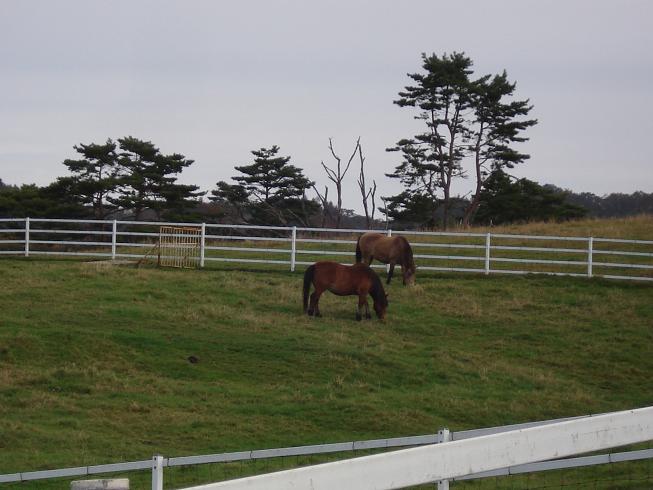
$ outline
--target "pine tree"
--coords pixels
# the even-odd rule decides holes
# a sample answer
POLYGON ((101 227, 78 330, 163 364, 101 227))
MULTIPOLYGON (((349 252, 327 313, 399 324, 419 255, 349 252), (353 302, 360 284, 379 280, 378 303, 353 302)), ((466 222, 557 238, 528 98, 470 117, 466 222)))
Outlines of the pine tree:
POLYGON ((264 224, 281 224, 286 225, 292 223, 305 224, 310 216, 316 212, 318 204, 305 198, 305 191, 315 184, 304 176, 301 169, 290 164, 290 157, 277 156, 280 148, 275 145, 270 148, 262 148, 251 152, 254 156, 254 162, 248 165, 236 166, 235 169, 242 174, 232 178, 237 184, 231 185, 221 181, 217 184, 219 189, 212 191, 213 200, 222 201, 235 199, 241 202, 245 209, 240 211, 241 218, 247 212, 253 222, 264 224), (246 196, 246 202, 242 202, 244 192, 246 196))
POLYGON ((471 95, 471 104, 474 114, 473 128, 470 134, 470 149, 474 158, 475 190, 463 217, 463 224, 468 227, 479 205, 481 193, 484 184, 491 171, 511 168, 529 158, 529 155, 517 151, 510 145, 528 140, 520 134, 526 129, 537 124, 537 119, 520 119, 528 114, 532 108, 528 100, 510 100, 517 84, 508 82, 506 70, 502 74, 493 76, 487 75, 477 80, 472 84, 471 95))
POLYGON ((145 209, 152 209, 160 220, 164 212, 181 214, 187 209, 196 205, 200 197, 204 193, 198 191, 199 186, 178 184, 176 175, 195 162, 180 154, 163 155, 150 141, 143 141, 130 136, 118 140, 121 152, 117 161, 121 174, 119 190, 119 196, 112 201, 117 205, 134 211, 135 219, 139 219, 145 209))
POLYGON ((399 106, 416 108, 418 112, 415 119, 424 121, 426 129, 412 138, 400 140, 395 147, 387 151, 401 151, 403 160, 388 177, 399 179, 405 188, 405 196, 410 198, 406 204, 428 198, 433 204, 433 211, 441 201, 443 207, 443 227, 447 228, 451 201, 451 186, 453 179, 462 175, 461 161, 465 153, 464 140, 467 136, 468 130, 465 113, 470 103, 470 80, 472 61, 462 53, 454 53, 440 57, 434 54, 430 56, 422 55, 422 66, 424 73, 407 74, 417 85, 407 87, 399 94, 400 98, 393 102, 399 106), (436 195, 442 190, 443 197, 440 201, 436 195), (418 195, 423 199, 415 199, 418 195))
POLYGON ((411 206, 423 206, 426 199, 432 202, 428 207, 432 213, 431 223, 436 223, 438 215, 442 215, 444 228, 448 226, 453 207, 460 205, 460 200, 451 197, 451 185, 454 179, 466 177, 465 165, 471 156, 476 188, 463 216, 463 222, 468 225, 477 209, 484 182, 492 170, 510 168, 530 157, 518 151, 512 145, 527 140, 521 133, 538 122, 532 119, 525 119, 532 108, 528 100, 513 100, 515 84, 508 81, 506 72, 496 76, 487 75, 472 81, 472 61, 462 53, 441 56, 422 54, 422 73, 408 75, 416 84, 405 88, 395 103, 401 107, 411 107, 418 110, 415 118, 424 122, 426 129, 412 138, 402 140, 388 150, 402 152, 402 161, 388 177, 399 179, 404 187, 404 192, 387 200, 391 205, 388 209, 396 215, 424 216, 423 210, 411 210, 411 206))
POLYGON ((69 182, 62 184, 59 180, 45 187, 39 187, 33 184, 19 186, 4 186, 0 188, 0 216, 19 218, 27 217, 36 218, 89 218, 89 207, 82 204, 71 192, 69 182))
POLYGON ((546 221, 551 220, 560 221, 583 217, 588 213, 586 209, 568 202, 566 194, 547 187, 525 178, 519 179, 513 179, 501 169, 495 169, 488 177, 481 193, 478 211, 475 218, 476 222, 484 224, 499 224, 534 221, 546 221))
POLYGON ((223 215, 231 216, 231 220, 236 219, 241 222, 246 222, 247 218, 245 215, 249 202, 249 196, 248 192, 242 184, 229 184, 224 181, 218 181, 216 189, 212 190, 209 200, 221 206, 223 211, 223 215))
POLYGON ((279 150, 278 146, 274 145, 269 149, 264 148, 250 152, 255 156, 253 164, 241 166, 236 166, 235 169, 245 175, 232 178, 237 182, 241 183, 244 187, 256 200, 271 204, 277 201, 289 198, 299 198, 302 194, 314 184, 304 176, 301 169, 289 164, 290 157, 276 156, 279 150))
POLYGON ((58 179, 59 185, 67 188, 69 192, 77 196, 81 202, 92 205, 94 217, 98 219, 104 219, 106 212, 106 202, 111 193, 115 191, 118 181, 116 144, 109 138, 104 145, 100 145, 92 143, 87 145, 83 144, 73 146, 75 151, 84 157, 81 159, 66 159, 63 163, 73 175, 69 177, 62 177, 58 179))

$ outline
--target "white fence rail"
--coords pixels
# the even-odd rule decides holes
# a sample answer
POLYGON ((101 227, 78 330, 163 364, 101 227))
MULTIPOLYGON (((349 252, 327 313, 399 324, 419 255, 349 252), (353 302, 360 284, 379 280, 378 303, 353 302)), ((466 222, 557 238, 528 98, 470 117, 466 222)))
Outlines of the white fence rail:
POLYGON ((653 407, 643 409, 621 412, 574 420, 440 444, 425 446, 273 473, 224 482, 198 486, 189 488, 196 490, 289 490, 330 490, 335 488, 343 490, 386 490, 397 489, 496 470, 510 466, 527 464, 624 445, 653 440, 653 407))
MULTIPOLYGON (((223 262, 241 264, 266 264, 289 267, 292 272, 297 266, 309 265, 318 260, 335 260, 352 263, 357 237, 366 230, 243 225, 147 222, 107 220, 26 219, 0 219, 0 255, 38 256, 43 255, 78 256, 117 259, 140 259, 154 246, 162 225, 196 227, 201 231, 201 248, 197 263, 200 268, 211 262, 223 262)), ((411 243, 418 268, 423 271, 468 272, 487 274, 549 274, 585 277, 597 277, 643 281, 653 281, 653 240, 632 240, 591 237, 545 236, 483 233, 431 232, 377 230, 383 233, 405 235, 411 243)))
MULTIPOLYGON (((576 417, 454 432, 443 429, 435 434, 416 436, 269 449, 169 458, 158 455, 148 460, 6 474, 0 474, 0 484, 134 471, 150 471, 152 475, 152 490, 162 490, 164 482, 164 469, 196 465, 252 461, 285 457, 413 447, 412 452, 420 446, 424 454, 431 453, 436 444, 442 446, 436 456, 428 455, 429 461, 436 459, 438 463, 428 468, 427 482, 440 481, 442 486, 443 479, 464 480, 584 467, 603 464, 653 459, 653 449, 638 450, 562 459, 563 456, 653 440, 653 406, 629 411, 576 417), (445 463, 446 469, 441 472, 437 470, 444 462, 456 461, 456 466, 445 463), (485 457, 495 453, 502 455, 493 461, 485 457), (480 455, 477 462, 472 460, 474 454, 480 455), (452 470, 461 467, 463 461, 464 471, 452 470), (499 444, 505 451, 498 451, 499 444)), ((265 475, 211 485, 200 488, 259 488, 255 486, 239 486, 246 482, 261 479, 266 482, 261 488, 277 488, 268 484, 265 475)), ((368 487, 350 482, 335 487, 335 483, 317 488, 400 488, 383 483, 377 487, 368 487)), ((391 460, 404 451, 395 451, 356 459, 372 461, 375 465, 382 455, 391 460)), ((398 483, 399 473, 408 471, 421 458, 419 450, 414 462, 402 463, 399 472, 391 480, 398 483)), ((295 472, 312 472, 311 467, 282 472, 294 479, 295 472)), ((348 462, 329 463, 330 471, 348 462)), ((362 470, 366 480, 372 470, 367 468, 362 470)), ((284 486, 278 488, 313 488, 300 486, 294 487, 284 486)))

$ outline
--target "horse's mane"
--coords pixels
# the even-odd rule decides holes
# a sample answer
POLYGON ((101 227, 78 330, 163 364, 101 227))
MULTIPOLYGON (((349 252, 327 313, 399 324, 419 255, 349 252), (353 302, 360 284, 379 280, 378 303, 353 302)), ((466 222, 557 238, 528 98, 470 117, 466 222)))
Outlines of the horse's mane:
POLYGON ((372 284, 370 289, 370 293, 374 301, 380 303, 384 306, 387 306, 388 304, 387 298, 381 281, 378 275, 370 268, 370 275, 372 284))

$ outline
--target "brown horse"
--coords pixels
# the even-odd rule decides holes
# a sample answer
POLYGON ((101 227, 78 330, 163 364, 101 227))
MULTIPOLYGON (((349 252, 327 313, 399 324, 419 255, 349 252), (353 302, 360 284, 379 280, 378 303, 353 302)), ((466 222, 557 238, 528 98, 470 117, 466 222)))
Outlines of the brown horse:
POLYGON ((394 236, 390 237, 379 233, 367 232, 359 237, 356 248, 356 262, 362 262, 370 266, 373 259, 389 265, 389 269, 387 279, 387 284, 389 284, 393 275, 395 265, 398 264, 402 266, 403 284, 414 285, 416 268, 411 247, 407 240, 402 236, 394 236))
POLYGON ((359 297, 356 315, 357 321, 362 319, 362 308, 365 307, 365 315, 367 319, 371 318, 367 297, 368 293, 372 296, 374 303, 374 309, 378 318, 384 320, 388 303, 386 294, 378 275, 365 264, 356 264, 349 266, 329 261, 320 261, 308 267, 304 275, 303 298, 303 310, 310 316, 321 316, 318 303, 321 295, 326 289, 339 296, 355 295, 359 297), (309 302, 309 294, 311 283, 316 290, 310 295, 310 306, 309 302))

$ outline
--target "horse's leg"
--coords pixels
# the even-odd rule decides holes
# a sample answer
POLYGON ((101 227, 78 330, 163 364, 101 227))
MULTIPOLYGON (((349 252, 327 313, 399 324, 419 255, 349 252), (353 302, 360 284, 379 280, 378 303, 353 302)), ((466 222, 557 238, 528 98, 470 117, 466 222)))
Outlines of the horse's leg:
POLYGON ((316 307, 317 297, 317 293, 315 290, 310 296, 308 312, 309 317, 310 316, 314 316, 316 307))
POLYGON ((311 295, 311 308, 313 311, 313 315, 318 316, 318 317, 323 315, 320 312, 320 297, 324 291, 324 289, 316 289, 314 293, 312 294, 311 295))
POLYGON ((364 298, 365 314, 365 318, 367 319, 371 319, 371 317, 367 295, 365 295, 364 298))
POLYGON ((325 290, 322 288, 316 287, 315 291, 311 294, 310 299, 310 304, 308 312, 309 316, 321 317, 321 314, 319 310, 319 300, 321 295, 325 290))
POLYGON ((407 267, 403 264, 401 264, 402 278, 403 284, 404 286, 407 285, 406 276, 407 278, 407 267))
POLYGON ((366 296, 361 294, 359 294, 359 300, 357 305, 356 318, 357 322, 362 320, 362 311, 364 305, 365 307, 367 302, 366 300, 366 296))
POLYGON ((387 279, 387 285, 388 283, 389 285, 393 275, 395 264, 395 262, 390 262, 389 267, 389 269, 387 279))
MULTIPOLYGON (((316 303, 316 309, 315 316, 318 317, 322 317, 321 313, 319 309, 319 305, 316 303)), ((319 297, 318 300, 319 302, 319 297)))

